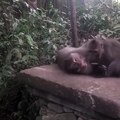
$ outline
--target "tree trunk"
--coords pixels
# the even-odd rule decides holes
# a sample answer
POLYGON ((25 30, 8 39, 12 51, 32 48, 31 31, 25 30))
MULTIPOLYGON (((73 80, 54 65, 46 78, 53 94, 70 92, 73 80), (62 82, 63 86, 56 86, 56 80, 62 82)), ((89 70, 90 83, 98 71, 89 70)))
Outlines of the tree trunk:
POLYGON ((70 4, 71 8, 71 24, 72 38, 72 42, 71 40, 72 44, 73 47, 77 47, 78 46, 78 42, 77 29, 76 15, 76 2, 75 1, 77 0, 70 0, 71 2, 71 6, 70 4))

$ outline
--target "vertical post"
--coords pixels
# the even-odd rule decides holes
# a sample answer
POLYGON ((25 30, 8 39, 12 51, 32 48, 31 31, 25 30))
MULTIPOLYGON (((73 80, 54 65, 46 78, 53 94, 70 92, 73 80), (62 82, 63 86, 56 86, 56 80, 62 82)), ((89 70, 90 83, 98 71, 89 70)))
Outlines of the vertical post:
POLYGON ((72 36, 72 42, 71 40, 73 47, 77 47, 78 45, 78 40, 77 31, 77 27, 76 14, 76 0, 70 0, 71 2, 70 7, 71 5, 71 22, 72 36))

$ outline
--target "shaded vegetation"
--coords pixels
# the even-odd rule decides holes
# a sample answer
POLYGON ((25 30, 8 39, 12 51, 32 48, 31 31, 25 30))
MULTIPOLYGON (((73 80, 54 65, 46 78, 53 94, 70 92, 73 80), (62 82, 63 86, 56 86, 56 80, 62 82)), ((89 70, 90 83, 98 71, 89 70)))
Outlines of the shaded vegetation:
POLYGON ((110 8, 106 6, 106 7, 100 4, 95 6, 92 8, 83 9, 78 10, 78 14, 77 12, 78 18, 77 18, 78 20, 78 34, 81 39, 87 39, 92 37, 90 36, 97 36, 95 35, 99 34, 103 35, 107 37, 120 38, 120 4, 116 3, 114 3, 113 6, 113 8, 110 8))
POLYGON ((1 1, 3 8, 0 10, 4 10, 0 12, 2 17, 1 16, 0 25, 0 63, 1 69, 0 71, 2 76, 1 80, 5 77, 9 77, 20 70, 31 66, 40 64, 49 63, 52 61, 52 57, 54 56, 55 52, 59 45, 64 44, 64 43, 66 39, 67 29, 65 29, 67 24, 67 19, 62 18, 59 16, 63 14, 58 11, 58 10, 54 9, 52 5, 50 3, 49 10, 40 9, 36 11, 30 11, 30 9, 26 6, 24 12, 22 9, 22 11, 19 9, 26 5, 24 2, 20 4, 22 2, 14 3, 12 4, 6 1, 1 1), (17 19, 15 14, 13 14, 19 10, 19 19, 17 19))

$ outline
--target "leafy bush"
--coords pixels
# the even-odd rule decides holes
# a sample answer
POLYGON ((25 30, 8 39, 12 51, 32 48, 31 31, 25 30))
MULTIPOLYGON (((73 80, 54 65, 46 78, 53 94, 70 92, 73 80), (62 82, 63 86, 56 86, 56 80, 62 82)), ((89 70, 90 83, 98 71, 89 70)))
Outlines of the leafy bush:
POLYGON ((102 34, 108 37, 120 37, 120 8, 119 4, 114 3, 113 6, 113 8, 107 8, 107 6, 103 6, 102 4, 99 4, 93 8, 83 9, 82 10, 80 9, 77 14, 78 26, 79 37, 81 38, 85 38, 87 39, 92 37, 90 36, 95 36, 100 33, 101 34, 102 34))
POLYGON ((113 7, 111 14, 110 13, 108 24, 109 22, 109 27, 105 29, 103 29, 99 32, 101 33, 108 37, 111 37, 120 38, 120 4, 119 3, 115 3, 114 2, 113 7))
POLYGON ((20 1, 14 2, 10 2, 6 0, 4 0, 0 2, 1 3, 0 26, 0 59, 0 65, 1 67, 0 72, 2 76, 1 80, 2 79, 13 76, 16 72, 21 70, 22 69, 40 64, 44 64, 51 63, 53 60, 56 49, 62 44, 65 43, 67 31, 66 27, 67 23, 67 19, 64 18, 61 12, 54 8, 53 7, 51 3, 48 10, 40 9, 36 11, 30 11, 29 7, 28 9, 25 3, 20 1), (25 9, 21 9, 21 7, 23 8, 25 9))

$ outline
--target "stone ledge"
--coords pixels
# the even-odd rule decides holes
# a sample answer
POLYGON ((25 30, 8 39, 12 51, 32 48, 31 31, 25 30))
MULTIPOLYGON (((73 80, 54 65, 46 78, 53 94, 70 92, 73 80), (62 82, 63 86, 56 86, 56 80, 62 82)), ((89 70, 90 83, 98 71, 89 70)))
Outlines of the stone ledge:
POLYGON ((92 109, 97 112, 102 113, 103 115, 115 118, 120 118, 120 87, 119 89, 120 83, 120 78, 95 78, 90 76, 76 75, 67 74, 60 70, 57 66, 58 65, 48 65, 44 66, 36 67, 33 68, 24 70, 19 73, 17 77, 19 80, 24 82, 34 88, 48 92, 53 95, 57 96, 63 99, 67 100, 72 103, 73 103, 78 106, 82 106, 88 109, 92 109))

